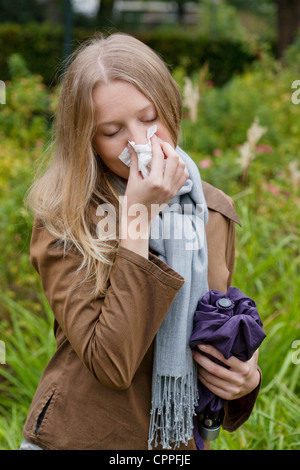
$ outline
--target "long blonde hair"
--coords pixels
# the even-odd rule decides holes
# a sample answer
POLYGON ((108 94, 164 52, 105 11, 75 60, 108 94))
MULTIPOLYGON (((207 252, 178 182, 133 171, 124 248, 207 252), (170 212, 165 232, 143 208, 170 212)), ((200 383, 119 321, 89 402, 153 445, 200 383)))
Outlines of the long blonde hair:
POLYGON ((117 210, 119 192, 109 177, 109 171, 94 150, 93 141, 96 129, 95 109, 92 95, 95 88, 103 83, 107 83, 113 80, 121 80, 131 83, 155 105, 158 115, 169 131, 175 145, 177 144, 181 122, 182 108, 180 93, 166 65, 154 51, 138 40, 124 33, 116 33, 106 37, 99 34, 80 45, 71 57, 70 64, 63 77, 57 112, 54 125, 54 149, 50 164, 42 176, 38 176, 31 188, 27 198, 27 204, 48 231, 64 244, 65 251, 69 246, 75 247, 83 258, 79 270, 84 269, 84 280, 93 280, 95 295, 102 296, 106 293, 107 283, 119 244, 119 240, 107 240, 107 235, 96 232, 91 214, 101 202, 113 204, 117 210))

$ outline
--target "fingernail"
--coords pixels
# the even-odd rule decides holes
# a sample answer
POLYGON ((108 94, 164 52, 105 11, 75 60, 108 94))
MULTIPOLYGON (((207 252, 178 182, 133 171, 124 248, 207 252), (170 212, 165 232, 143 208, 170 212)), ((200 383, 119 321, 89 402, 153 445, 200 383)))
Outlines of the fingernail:
POLYGON ((199 344, 201 345, 198 345, 198 348, 202 350, 206 350, 207 348, 207 346, 203 344, 199 344))

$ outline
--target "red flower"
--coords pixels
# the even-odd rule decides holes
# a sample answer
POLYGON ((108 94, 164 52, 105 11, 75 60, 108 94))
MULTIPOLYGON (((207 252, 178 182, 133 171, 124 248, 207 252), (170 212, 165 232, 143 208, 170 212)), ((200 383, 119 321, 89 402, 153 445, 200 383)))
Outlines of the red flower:
POLYGON ((264 153, 264 154, 268 154, 272 153, 273 149, 271 146, 263 144, 258 144, 257 147, 256 151, 261 154, 264 153))

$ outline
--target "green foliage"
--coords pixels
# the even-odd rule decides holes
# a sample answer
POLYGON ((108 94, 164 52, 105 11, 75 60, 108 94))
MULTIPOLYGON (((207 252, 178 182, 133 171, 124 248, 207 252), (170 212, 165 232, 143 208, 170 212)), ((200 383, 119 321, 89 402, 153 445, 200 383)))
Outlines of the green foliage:
POLYGON ((153 32, 149 31, 140 33, 134 33, 136 37, 144 42, 161 55, 172 70, 177 67, 183 67, 188 75, 192 74, 205 64, 209 63, 209 70, 210 78, 215 85, 219 86, 224 84, 231 78, 233 74, 241 72, 258 57, 256 47, 248 42, 239 40, 235 38, 221 37, 210 37, 206 35, 201 35, 196 31, 186 31, 183 29, 169 31, 164 29, 153 32))
MULTIPOLYGON (((133 34, 158 52, 171 67, 184 66, 188 74, 197 69, 204 63, 209 62, 211 78, 218 85, 224 84, 234 73, 240 72, 257 58, 257 46, 247 41, 229 37, 212 37, 202 34, 193 29, 186 31, 181 28, 170 29, 141 31, 133 34)), ((16 50, 23 56, 30 70, 34 73, 43 76, 45 83, 52 86, 58 82, 63 52, 63 43, 64 33, 62 25, 47 23, 30 23, 23 25, 5 23, 0 25, 0 59, 1 79, 6 80, 10 78, 7 60, 16 50)), ((95 30, 74 28, 72 44, 74 45, 94 35, 95 30)))
MULTIPOLYGON (((216 88, 210 80, 209 69, 205 66, 190 74, 192 86, 199 89, 199 102, 196 100, 196 119, 191 119, 191 108, 195 103, 185 97, 185 112, 181 144, 191 155, 200 168, 202 178, 225 191, 233 198, 243 226, 236 229, 236 267, 233 284, 256 301, 267 336, 260 349, 259 363, 262 370, 262 389, 250 419, 238 430, 231 434, 223 430, 220 437, 212 446, 217 449, 300 449, 299 391, 300 365, 292 362, 293 342, 300 339, 299 306, 300 291, 299 268, 300 169, 297 165, 300 134, 300 107, 291 102, 292 82, 300 77, 299 46, 297 42, 288 52, 282 64, 276 63, 266 52, 248 71, 234 77, 222 88, 216 88), (252 140, 252 153, 246 168, 241 167, 241 146, 252 140), (254 142, 248 131, 256 118, 265 131, 254 142)), ((29 262, 29 243, 33 216, 23 206, 23 198, 32 181, 38 158, 48 144, 51 128, 51 117, 56 108, 57 88, 50 92, 39 75, 31 75, 20 56, 12 56, 9 61, 12 79, 7 85, 7 104, 0 106, 0 243, 2 247, 0 257, 0 339, 5 342, 7 352, 6 363, 0 369, 0 449, 17 449, 22 438, 21 432, 28 408, 41 373, 55 346, 52 331, 53 316, 41 291, 40 281, 29 262)), ((184 95, 187 93, 187 69, 182 65, 174 68, 174 75, 184 95)))
POLYGON ((54 351, 55 343, 51 325, 53 321, 53 314, 43 295, 39 294, 39 311, 34 314, 31 310, 26 309, 6 295, 0 292, 0 302, 9 314, 8 318, 0 320, 0 335, 6 346, 6 366, 1 365, 0 374, 0 449, 18 449, 22 440, 22 431, 28 409, 28 405, 32 399, 39 381, 41 373, 54 351))
POLYGON ((239 19, 237 10, 225 0, 221 0, 217 2, 212 2, 209 0, 202 0, 200 10, 200 27, 206 36, 211 37, 231 38, 233 37, 241 41, 245 41, 247 37, 247 31, 242 25, 239 19))
POLYGON ((23 25, 12 23, 4 23, 0 25, 0 58, 1 80, 7 80, 11 78, 7 61, 10 56, 17 51, 25 60, 31 72, 35 74, 42 75, 48 85, 53 82, 63 51, 63 29, 60 24, 44 23, 27 23, 23 25))
POLYGON ((50 137, 50 123, 54 97, 44 85, 40 76, 30 75, 26 65, 20 55, 13 54, 8 61, 11 72, 12 80, 6 84, 6 105, 1 105, 0 112, 0 153, 1 157, 0 172, 0 243, 3 248, 0 253, 0 280, 2 288, 11 290, 11 295, 21 295, 20 300, 28 298, 27 289, 31 289, 36 282, 28 263, 28 254, 31 229, 32 216, 24 206, 23 198, 31 183, 34 169, 34 164, 50 137))
MULTIPOLYGON (((182 142, 184 148, 191 149, 193 158, 199 165, 203 179, 221 188, 233 198, 242 223, 242 228, 236 228, 236 266, 233 284, 256 301, 267 337, 260 348, 260 363, 263 379, 261 392, 250 419, 239 430, 232 434, 222 431, 220 438, 212 446, 216 449, 262 449, 275 450, 300 448, 299 406, 300 380, 300 365, 292 362, 293 342, 300 339, 299 305, 300 291, 299 221, 300 217, 300 168, 298 155, 300 140, 300 107, 292 102, 292 84, 299 76, 300 45, 298 41, 288 51, 282 63, 275 62, 267 53, 245 73, 235 77, 222 88, 212 87, 203 69, 192 77, 194 87, 200 89, 197 120, 189 120, 191 103, 185 106, 186 118, 183 125, 182 142), (248 140, 247 133, 256 117, 266 130, 256 145, 245 176, 240 163, 240 147, 248 140)), ((176 70, 183 93, 185 89, 182 70, 176 70)))

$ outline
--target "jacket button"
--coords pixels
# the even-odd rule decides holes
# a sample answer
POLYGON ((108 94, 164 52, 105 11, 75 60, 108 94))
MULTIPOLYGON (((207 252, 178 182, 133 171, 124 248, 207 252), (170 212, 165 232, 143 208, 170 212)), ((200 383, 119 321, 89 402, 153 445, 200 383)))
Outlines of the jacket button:
POLYGON ((226 298, 220 298, 222 299, 218 299, 217 304, 219 307, 224 308, 230 308, 232 305, 232 303, 230 299, 226 298))

